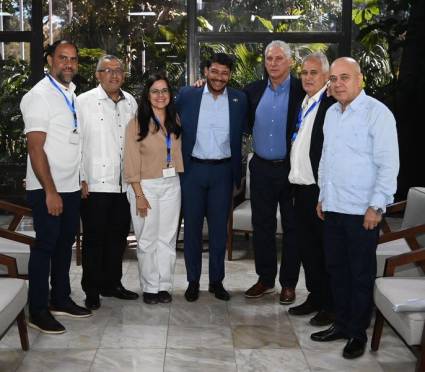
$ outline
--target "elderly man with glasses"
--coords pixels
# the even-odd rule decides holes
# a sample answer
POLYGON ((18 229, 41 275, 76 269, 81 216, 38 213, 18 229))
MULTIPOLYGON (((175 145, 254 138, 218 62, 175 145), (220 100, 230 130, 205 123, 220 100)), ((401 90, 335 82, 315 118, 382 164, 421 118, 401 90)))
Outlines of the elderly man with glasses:
POLYGON ((98 87, 78 96, 78 120, 80 124, 83 138, 81 175, 82 185, 82 198, 81 213, 84 234, 82 256, 83 269, 82 280, 82 287, 86 295, 85 303, 88 308, 94 310, 100 307, 99 295, 129 300, 137 299, 139 295, 124 288, 121 283, 122 273, 122 258, 127 242, 130 224, 130 213, 129 204, 126 197, 127 185, 123 180, 123 154, 125 129, 131 118, 135 116, 137 105, 133 96, 121 89, 124 79, 124 68, 122 62, 115 56, 107 55, 100 58, 96 71, 96 77, 99 82, 98 87))

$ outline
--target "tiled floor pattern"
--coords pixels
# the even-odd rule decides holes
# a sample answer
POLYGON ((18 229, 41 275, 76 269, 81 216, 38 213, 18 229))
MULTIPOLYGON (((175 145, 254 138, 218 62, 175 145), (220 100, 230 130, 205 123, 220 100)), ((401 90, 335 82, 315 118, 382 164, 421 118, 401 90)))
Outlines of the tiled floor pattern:
MULTIPOLYGON (((104 298, 100 309, 90 318, 79 320, 60 318, 67 329, 66 334, 51 336, 29 329, 31 349, 28 353, 21 350, 16 326, 12 327, 0 342, 0 371, 65 372, 95 371, 104 372, 108 371, 225 372, 273 372, 318 371, 405 372, 414 371, 415 359, 411 353, 389 328, 385 327, 379 352, 373 353, 368 350, 363 357, 354 361, 345 360, 340 356, 344 342, 316 343, 310 340, 310 334, 318 329, 308 325, 308 317, 289 317, 286 306, 279 305, 278 293, 254 300, 245 300, 243 293, 256 279, 251 247, 246 251, 247 242, 241 237, 232 262, 226 261, 226 276, 224 284, 232 296, 230 303, 219 301, 207 292, 208 253, 204 253, 203 273, 201 283, 201 296, 195 304, 186 302, 183 295, 187 284, 182 251, 178 252, 174 278, 173 302, 169 304, 147 305, 141 300, 132 301, 104 298)), ((131 252, 124 262, 124 286, 140 293, 137 263, 131 252)), ((71 273, 73 298, 81 304, 85 297, 80 285, 81 269, 73 263, 71 273)), ((297 303, 301 303, 307 295, 302 272, 297 290, 297 303)))

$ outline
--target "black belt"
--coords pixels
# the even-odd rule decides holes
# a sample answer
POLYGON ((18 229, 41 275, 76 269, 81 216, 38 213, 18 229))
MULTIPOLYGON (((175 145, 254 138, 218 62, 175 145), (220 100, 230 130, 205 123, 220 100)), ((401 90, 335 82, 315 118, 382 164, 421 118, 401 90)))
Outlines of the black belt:
POLYGON ((287 158, 283 159, 279 159, 273 160, 265 159, 259 156, 255 153, 254 153, 253 157, 254 157, 260 161, 264 163, 271 164, 269 165, 274 165, 278 166, 279 165, 283 165, 287 162, 287 158))
POLYGON ((201 159, 191 156, 191 160, 198 163, 207 164, 211 164, 213 165, 220 164, 228 162, 230 162, 231 158, 230 157, 221 159, 201 159))

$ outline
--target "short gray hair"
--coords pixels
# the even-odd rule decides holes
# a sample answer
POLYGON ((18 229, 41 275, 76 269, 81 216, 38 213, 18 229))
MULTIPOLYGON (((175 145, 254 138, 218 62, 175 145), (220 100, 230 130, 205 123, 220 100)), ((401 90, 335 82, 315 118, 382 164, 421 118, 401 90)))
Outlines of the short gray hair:
POLYGON ((264 55, 266 57, 270 49, 276 47, 280 48, 289 60, 291 58, 292 54, 290 46, 285 42, 280 40, 273 40, 266 46, 264 55))
POLYGON ((327 73, 329 72, 329 62, 325 54, 321 52, 314 52, 310 54, 309 54, 303 58, 302 63, 302 65, 307 61, 312 59, 317 60, 320 62, 322 68, 322 72, 327 73))
POLYGON ((114 60, 118 62, 123 70, 124 70, 124 66, 122 61, 117 57, 113 55, 108 54, 99 58, 99 60, 97 64, 96 71, 100 71, 102 68, 103 63, 107 60, 114 60))

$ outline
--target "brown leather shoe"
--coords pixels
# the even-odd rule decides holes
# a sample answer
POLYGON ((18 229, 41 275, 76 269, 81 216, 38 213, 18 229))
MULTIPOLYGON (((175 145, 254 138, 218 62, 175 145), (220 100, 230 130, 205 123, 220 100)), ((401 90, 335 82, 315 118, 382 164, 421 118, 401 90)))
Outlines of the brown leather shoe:
POLYGON ((280 296, 280 304, 286 305, 291 304, 295 301, 296 297, 295 288, 283 287, 280 296))
POLYGON ((266 294, 274 293, 275 290, 274 287, 270 287, 264 286, 259 280, 258 282, 247 290, 244 294, 246 298, 257 298, 261 297, 266 294))

